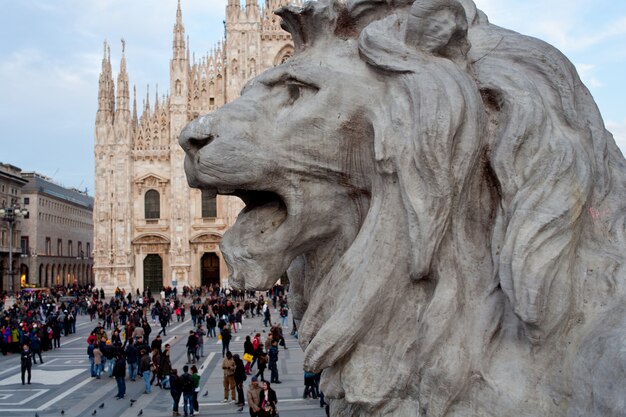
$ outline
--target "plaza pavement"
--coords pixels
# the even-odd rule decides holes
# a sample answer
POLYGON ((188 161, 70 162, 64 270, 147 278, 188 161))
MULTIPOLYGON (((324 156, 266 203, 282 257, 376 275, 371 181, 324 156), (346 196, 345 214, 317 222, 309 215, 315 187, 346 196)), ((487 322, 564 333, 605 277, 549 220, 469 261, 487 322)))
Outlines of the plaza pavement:
MULTIPOLYGON (((86 338, 97 322, 89 322, 89 316, 79 316, 77 322, 77 333, 66 337, 62 337, 61 348, 43 353, 44 364, 33 365, 32 385, 21 385, 19 355, 0 356, 0 413, 1 417, 26 416, 57 416, 72 417, 92 416, 95 410, 97 417, 135 417, 142 411, 142 416, 151 417, 172 416, 172 401, 169 391, 153 386, 150 394, 144 394, 144 384, 142 379, 132 382, 126 377, 127 390, 125 399, 116 400, 117 387, 114 378, 109 378, 106 372, 99 381, 90 377, 86 338), (131 408, 130 398, 136 400, 131 408)), ((296 340, 287 329, 285 337, 288 349, 280 348, 278 365, 281 384, 271 384, 277 393, 280 417, 322 417, 326 414, 319 406, 319 400, 302 399, 303 385, 303 373, 302 369, 303 353, 296 340)), ((195 415, 211 416, 249 415, 247 405, 241 413, 234 404, 221 402, 223 398, 221 342, 214 338, 205 338, 204 356, 197 365, 201 376, 201 389, 199 394, 200 412, 195 415)), ((167 337, 162 337, 164 345, 169 342, 172 346, 172 365, 181 373, 186 361, 186 339, 193 325, 188 314, 184 323, 174 322, 167 330, 167 337)), ((267 335, 259 317, 244 320, 242 329, 233 335, 230 350, 243 356, 243 343, 247 334, 253 336, 256 331, 261 332, 264 340, 267 335)), ((151 322, 152 330, 151 341, 161 327, 151 322)), ((243 387, 245 392, 250 381, 249 376, 243 387)), ((267 368, 264 376, 269 380, 270 372, 267 368)), ((278 318, 278 313, 272 310, 272 318, 278 318)), ((183 415, 182 398, 179 411, 183 415)))

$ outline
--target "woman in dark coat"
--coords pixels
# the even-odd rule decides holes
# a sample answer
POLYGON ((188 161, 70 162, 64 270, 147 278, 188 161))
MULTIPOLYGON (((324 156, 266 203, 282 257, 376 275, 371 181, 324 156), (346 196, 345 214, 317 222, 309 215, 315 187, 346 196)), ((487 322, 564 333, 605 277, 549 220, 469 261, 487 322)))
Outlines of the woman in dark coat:
MULTIPOLYGON (((253 358, 255 353, 254 349, 253 344, 249 335, 247 335, 244 344, 244 354, 250 354, 253 358)), ((245 369, 246 375, 250 375, 251 362, 246 361, 245 364, 245 369)))
POLYGON ((242 411, 245 404, 243 385, 246 379, 246 373, 244 365, 242 360, 237 353, 233 357, 235 364, 234 378, 237 392, 238 400, 237 404, 240 408, 242 411))
POLYGON ((261 410, 259 414, 260 417, 275 417, 277 414, 277 398, 276 393, 271 387, 270 383, 267 381, 263 381, 263 389, 260 396, 261 400, 261 410))

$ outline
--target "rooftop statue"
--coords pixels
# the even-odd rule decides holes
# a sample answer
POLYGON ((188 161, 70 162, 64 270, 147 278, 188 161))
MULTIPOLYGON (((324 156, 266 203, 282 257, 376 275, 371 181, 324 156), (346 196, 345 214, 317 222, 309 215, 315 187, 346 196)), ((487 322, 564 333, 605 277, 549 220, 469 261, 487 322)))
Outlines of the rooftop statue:
POLYGON ((239 197, 247 204, 220 245, 235 284, 248 289, 267 289, 287 270, 291 284, 289 297, 298 326, 307 370, 322 371, 322 389, 331 400, 332 417, 549 416, 624 416, 626 405, 626 306, 625 269, 626 162, 606 128, 592 97, 569 60, 550 44, 492 25, 470 0, 327 0, 279 10, 284 26, 291 34, 297 51, 292 59, 251 79, 238 99, 188 124, 179 140, 187 154, 185 166, 190 186, 239 197))

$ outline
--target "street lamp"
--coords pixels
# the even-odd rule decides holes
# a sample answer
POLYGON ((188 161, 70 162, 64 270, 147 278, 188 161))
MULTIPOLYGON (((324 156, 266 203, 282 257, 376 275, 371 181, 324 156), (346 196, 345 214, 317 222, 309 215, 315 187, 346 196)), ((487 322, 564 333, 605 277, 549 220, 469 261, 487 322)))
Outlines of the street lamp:
POLYGON ((25 217, 29 214, 27 209, 20 209, 19 206, 13 206, 11 207, 6 207, 0 208, 0 218, 8 222, 9 226, 9 286, 8 290, 9 296, 13 296, 14 283, 13 270, 12 254, 13 238, 13 229, 15 221, 20 217, 25 217))

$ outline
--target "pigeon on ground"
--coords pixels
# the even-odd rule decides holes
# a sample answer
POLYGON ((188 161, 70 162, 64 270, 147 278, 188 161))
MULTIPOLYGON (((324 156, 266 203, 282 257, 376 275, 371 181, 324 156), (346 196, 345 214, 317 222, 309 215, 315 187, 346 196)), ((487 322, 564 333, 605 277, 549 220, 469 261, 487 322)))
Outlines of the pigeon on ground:
POLYGON ((65 413, 65 411, 63 410, 61 410, 61 414, 64 415, 65 413))
POLYGON ((140 410, 138 414, 137 415, 137 416, 141 416, 143 414, 143 410, 140 410))
POLYGON ((92 415, 96 415, 97 413, 97 412, 95 409, 92 414, 92 415))
POLYGON ((99 408, 102 408, 100 409, 104 408, 105 404, 104 402, 100 404, 102 405, 99 406, 99 408))
POLYGON ((130 402, 133 403, 137 401, 138 400, 132 399, 130 399, 130 402))
POLYGON ((39 417, 38 413, 36 411, 35 417, 39 417))

